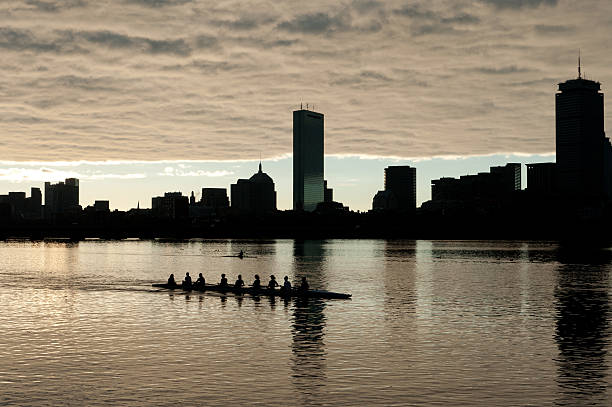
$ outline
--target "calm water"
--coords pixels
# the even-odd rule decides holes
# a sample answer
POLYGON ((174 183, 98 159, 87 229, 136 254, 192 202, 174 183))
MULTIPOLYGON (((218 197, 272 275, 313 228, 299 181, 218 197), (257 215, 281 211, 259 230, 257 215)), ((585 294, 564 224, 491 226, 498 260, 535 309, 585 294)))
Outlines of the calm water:
POLYGON ((575 252, 550 243, 524 242, 495 242, 340 240, 299 242, 281 240, 273 241, 210 241, 178 242, 145 241, 60 243, 0 242, 0 405, 279 405, 302 406, 335 405, 471 405, 544 406, 612 405, 610 357, 610 276, 612 253, 609 249, 575 252), (186 271, 203 273, 211 283, 224 271, 232 282, 239 272, 249 284, 255 274, 289 276, 293 282, 306 275, 312 287, 352 293, 353 299, 302 302, 153 290, 150 283, 164 281, 171 271, 180 279, 186 271), (222 257, 242 250, 252 257, 243 259, 222 257))

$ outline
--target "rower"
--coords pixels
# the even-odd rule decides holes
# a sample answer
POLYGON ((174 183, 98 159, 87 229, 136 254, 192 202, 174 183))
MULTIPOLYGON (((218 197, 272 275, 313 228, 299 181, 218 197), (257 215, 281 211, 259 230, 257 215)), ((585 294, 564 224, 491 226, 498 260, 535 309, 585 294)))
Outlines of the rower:
POLYGON ((243 258, 244 257, 244 253, 243 250, 241 250, 238 255, 239 258, 243 258))
POLYGON ((254 277, 255 279, 252 285, 253 289, 257 290, 261 289, 261 284, 259 275, 256 274, 254 277))
POLYGON ((278 286, 279 286, 278 282, 276 280, 274 275, 271 275, 270 278, 270 280, 268 284, 268 289, 274 290, 273 289, 278 286))
POLYGON ((237 289, 242 289, 242 286, 243 288, 245 284, 243 280, 242 279, 241 275, 238 275, 238 277, 236 281, 235 280, 234 288, 237 289))
POLYGON ((307 292, 309 289, 309 285, 306 279, 306 277, 302 277, 301 284, 299 288, 299 291, 302 292, 307 292))
POLYGON ((205 278, 204 278, 202 273, 199 273, 199 276, 195 283, 197 288, 202 289, 206 288, 205 287, 205 278))
POLYGON ((170 274, 169 279, 168 277, 167 285, 170 287, 176 287, 177 285, 174 276, 174 274, 170 274))
POLYGON ((220 286, 223 287, 227 287, 228 285, 228 281, 225 274, 222 274, 221 277, 220 286))
POLYGON ((183 288, 187 288, 190 289, 192 285, 192 280, 189 274, 189 272, 186 272, 185 278, 183 282, 183 288))
POLYGON ((289 281, 288 276, 285 276, 284 279, 284 283, 281 289, 282 293, 286 295, 287 293, 288 295, 291 291, 291 284, 289 281))

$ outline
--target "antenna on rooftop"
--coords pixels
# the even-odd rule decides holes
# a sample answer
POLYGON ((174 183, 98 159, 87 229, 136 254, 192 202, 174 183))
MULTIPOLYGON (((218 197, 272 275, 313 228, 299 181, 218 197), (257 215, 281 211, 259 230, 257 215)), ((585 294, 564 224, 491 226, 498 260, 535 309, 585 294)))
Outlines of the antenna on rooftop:
POLYGON ((578 75, 579 73, 578 79, 580 79, 582 78, 581 69, 581 59, 580 50, 579 48, 578 63, 578 75))

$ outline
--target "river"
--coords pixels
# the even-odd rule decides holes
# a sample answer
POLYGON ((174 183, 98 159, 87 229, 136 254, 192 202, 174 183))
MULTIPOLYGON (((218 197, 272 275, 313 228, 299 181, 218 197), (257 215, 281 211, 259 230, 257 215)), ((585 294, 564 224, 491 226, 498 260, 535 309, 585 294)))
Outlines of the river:
POLYGON ((612 250, 605 248, 576 250, 551 242, 479 241, 291 240, 135 241, 31 242, 0 242, 0 405, 44 406, 49 405, 196 405, 335 406, 344 405, 545 406, 612 405, 610 355, 610 277, 612 250), (265 284, 272 273, 281 281, 286 274, 295 285, 305 275, 313 288, 352 293, 352 300, 289 300, 161 290, 150 287, 174 273, 179 281, 187 270, 195 278, 201 271, 209 282, 216 282, 224 272, 232 283, 239 273, 249 285, 257 273, 265 284), (242 250, 248 255, 243 259, 228 257, 242 250))

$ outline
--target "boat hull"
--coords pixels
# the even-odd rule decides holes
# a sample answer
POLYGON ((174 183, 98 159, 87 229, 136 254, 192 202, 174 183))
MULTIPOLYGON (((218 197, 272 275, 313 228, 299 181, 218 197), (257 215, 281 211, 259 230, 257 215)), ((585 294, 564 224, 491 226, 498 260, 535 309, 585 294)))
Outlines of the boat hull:
POLYGON ((183 288, 181 284, 171 286, 166 283, 157 283, 152 285, 153 287, 173 290, 196 291, 205 292, 205 291, 221 293, 229 293, 237 295, 242 295, 247 294, 253 296, 272 296, 285 297, 308 298, 339 299, 351 299, 351 294, 340 293, 321 290, 314 290, 302 291, 294 289, 289 292, 278 289, 254 289, 250 287, 235 289, 232 287, 224 287, 217 285, 206 285, 204 288, 193 285, 187 289, 187 287, 183 288))

